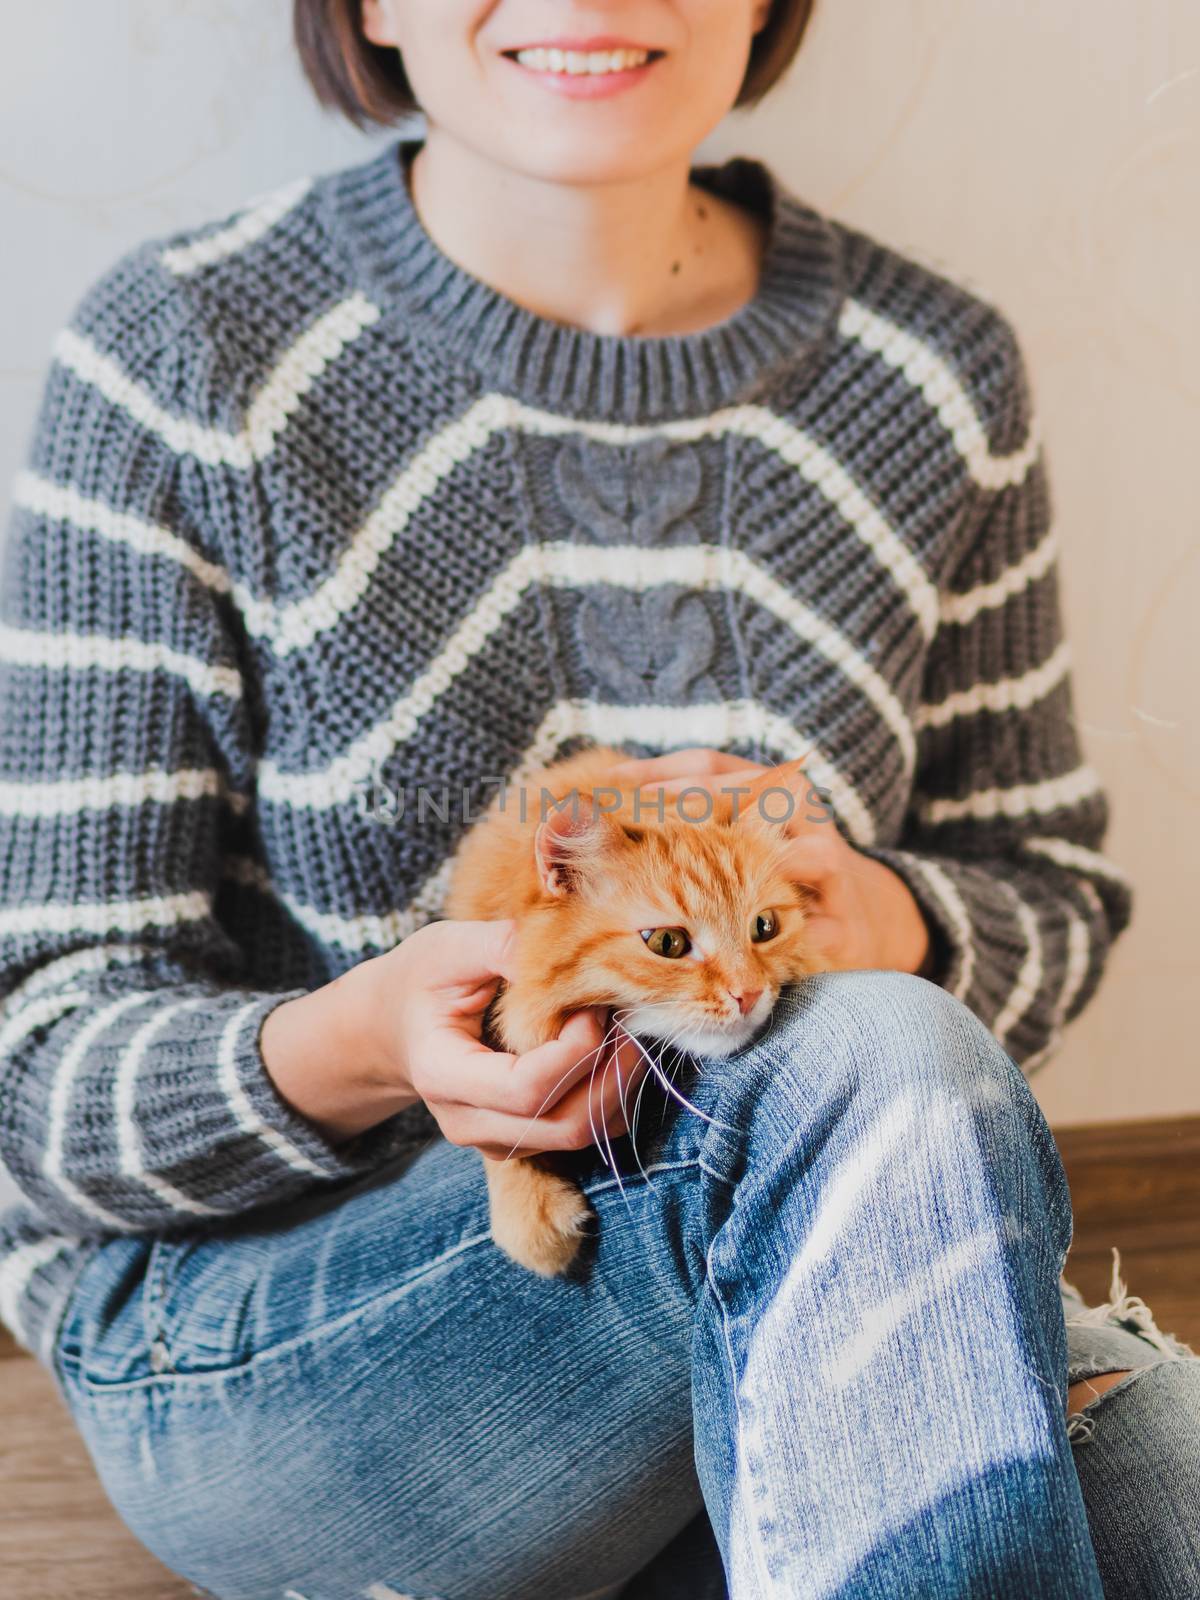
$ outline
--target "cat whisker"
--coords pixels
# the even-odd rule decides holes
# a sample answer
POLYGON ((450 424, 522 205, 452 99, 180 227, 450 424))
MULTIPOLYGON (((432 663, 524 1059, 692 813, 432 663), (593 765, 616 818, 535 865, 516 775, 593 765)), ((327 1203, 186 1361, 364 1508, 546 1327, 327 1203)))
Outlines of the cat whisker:
MULTIPOLYGON (((625 1097, 625 1083, 622 1081, 618 1064, 617 1076, 618 1080, 620 1104, 622 1115, 628 1126, 628 1112, 625 1097)), ((619 1060, 620 1041, 618 1039, 614 1054, 614 1061, 619 1060)), ((614 1019, 613 1026, 614 1030, 621 1025, 614 1019)))
POLYGON ((630 1131, 632 1149, 640 1172, 648 1187, 653 1191, 655 1187, 642 1160, 637 1145, 637 1127, 642 1099, 647 1084, 653 1076, 662 1077, 662 1057, 668 1044, 662 1041, 657 1061, 652 1060, 649 1053, 641 1041, 630 1035, 632 1041, 649 1064, 651 1070, 646 1072, 643 1076, 635 1102, 633 1119, 630 1131))
MULTIPOLYGON (((638 1113, 646 1085, 652 1075, 653 1063, 650 1063, 651 1070, 643 1073, 634 1105, 633 1121, 631 1126, 626 1100, 625 1083, 621 1080, 619 1062, 619 1058, 614 1054, 620 1092, 620 1099, 622 1114, 630 1135, 631 1147, 640 1173, 649 1188, 653 1191, 655 1187, 642 1161, 636 1139, 638 1113)), ((625 1037, 635 1046, 642 1058, 649 1062, 648 1053, 640 1040, 625 1031, 625 1037)))
MULTIPOLYGON (((598 1153, 608 1169, 612 1169, 600 1146, 599 1137, 592 1109, 592 1089, 595 1079, 595 1072, 599 1064, 598 1060, 589 1075, 587 1097, 589 1125, 592 1135, 592 1142, 596 1147, 598 1153)), ((603 1091, 603 1074, 601 1084, 601 1098, 603 1091)))
MULTIPOLYGON (((536 1122, 563 1082, 575 1069, 575 1065, 565 1071, 547 1093, 537 1111, 526 1120, 525 1131, 536 1122)), ((591 1056, 599 1054, 612 1036, 614 1028, 610 1028, 605 1036, 589 1055, 582 1059, 586 1060, 591 1056)), ((510 1160, 520 1146, 520 1139, 502 1160, 510 1160)), ((590 1090, 589 1092, 589 1112, 590 1110, 590 1090)))
MULTIPOLYGON (((648 1186, 653 1191, 655 1187, 641 1159, 636 1140, 637 1124, 641 1101, 647 1084, 653 1075, 651 1071, 644 1072, 635 1102, 633 1120, 630 1132, 632 1149, 640 1172, 648 1186)), ((643 1057, 649 1061, 649 1055, 639 1039, 632 1040, 643 1057)))
MULTIPOLYGON (((658 1063, 653 1063, 653 1069, 658 1079, 673 1097, 688 1110, 713 1126, 720 1127, 728 1132, 735 1134, 739 1131, 704 1112, 673 1086, 658 1063)), ((626 1008, 627 1015, 636 1008, 626 1008)), ((672 1002, 656 1002, 656 1004, 669 1004, 672 1002)))
MULTIPOLYGON (((695 1056, 674 1036, 670 1042, 676 1048, 684 1054, 692 1055, 692 1059, 696 1060, 695 1056)), ((718 1119, 712 1119, 712 1125, 717 1126, 728 1132, 737 1133, 738 1130, 722 1122, 718 1119)), ((698 1076, 703 1071, 700 1062, 696 1061, 698 1076)))
MULTIPOLYGON (((607 1126, 607 1122, 602 1119, 602 1127, 608 1151, 610 1168, 616 1180, 619 1189, 628 1209, 629 1203, 618 1167, 607 1126)), ((615 1055, 605 1067, 601 1079, 600 1089, 601 1109, 603 1106, 603 1097, 604 1083, 610 1066, 615 1065, 615 1055)), ((616 1072, 620 1083, 619 1067, 616 1072)))
POLYGON ((635 1102, 633 1122, 631 1136, 635 1157, 646 1181, 653 1187, 642 1163, 637 1147, 637 1125, 642 1097, 644 1093, 646 1084, 652 1078, 652 1072, 647 1072, 644 1076, 635 1102))

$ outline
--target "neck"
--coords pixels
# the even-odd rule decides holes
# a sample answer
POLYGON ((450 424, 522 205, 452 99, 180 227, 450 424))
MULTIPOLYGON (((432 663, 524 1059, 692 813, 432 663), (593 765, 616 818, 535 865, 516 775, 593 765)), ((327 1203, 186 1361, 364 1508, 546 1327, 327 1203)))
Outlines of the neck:
POLYGON ((753 295, 766 232, 761 222, 740 207, 693 186, 686 156, 635 179, 576 185, 552 182, 498 166, 432 124, 408 171, 413 206, 434 243, 458 265, 536 315, 603 335, 687 333, 721 320, 753 295))

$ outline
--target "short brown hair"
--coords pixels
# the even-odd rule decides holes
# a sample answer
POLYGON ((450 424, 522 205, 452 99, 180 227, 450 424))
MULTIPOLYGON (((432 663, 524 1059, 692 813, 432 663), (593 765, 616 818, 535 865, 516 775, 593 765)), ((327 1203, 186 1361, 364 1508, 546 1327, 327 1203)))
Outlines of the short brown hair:
MULTIPOLYGON (((407 78, 398 51, 373 44, 364 35, 361 24, 361 0, 294 0, 294 35, 303 68, 320 102, 341 112, 360 128, 372 123, 388 125, 420 109, 407 78)), ((745 75, 735 105, 742 106, 756 102, 779 80, 795 56, 811 18, 815 0, 776 0, 767 22, 755 36, 745 75)))

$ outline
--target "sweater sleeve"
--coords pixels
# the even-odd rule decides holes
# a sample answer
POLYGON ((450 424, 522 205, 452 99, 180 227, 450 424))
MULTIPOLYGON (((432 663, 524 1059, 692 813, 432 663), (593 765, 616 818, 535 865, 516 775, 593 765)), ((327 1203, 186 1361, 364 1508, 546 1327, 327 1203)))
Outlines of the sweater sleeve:
POLYGON ((940 621, 927 654, 917 724, 917 762, 904 831, 895 848, 866 849, 903 877, 929 923, 932 947, 929 975, 974 1010, 1027 1075, 1045 1063, 1059 1047, 1064 1026, 1079 1014, 1097 988, 1112 943, 1131 920, 1132 892, 1125 875, 1102 853, 1110 814, 1106 789, 1085 759, 1074 709, 1069 649, 1061 621, 1057 553, 1046 464, 1037 436, 1027 369, 1015 336, 1005 323, 1006 370, 961 554, 941 592, 940 621))
POLYGON ((201 442, 185 412, 204 353, 199 334, 168 309, 165 286, 127 261, 89 295, 57 342, 26 467, 16 482, 0 598, 0 1160, 42 1216, 73 1235, 162 1231, 279 1202, 372 1167, 389 1147, 388 1123, 346 1146, 333 1146, 279 1096, 264 1066, 259 1033, 271 1010, 307 989, 263 990, 246 980, 251 963, 215 910, 229 825, 254 805, 254 753, 228 573, 213 559, 191 510, 183 467, 196 468, 201 442))

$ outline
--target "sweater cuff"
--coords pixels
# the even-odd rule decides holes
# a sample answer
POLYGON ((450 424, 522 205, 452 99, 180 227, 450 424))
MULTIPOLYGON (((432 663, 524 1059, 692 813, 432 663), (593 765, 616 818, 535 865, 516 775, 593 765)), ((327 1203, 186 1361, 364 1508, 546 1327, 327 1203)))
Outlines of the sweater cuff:
POLYGON ((860 849, 860 853, 878 861, 890 868, 908 887, 925 921, 929 938, 929 949, 918 975, 943 988, 950 989, 962 972, 964 945, 969 930, 952 921, 944 901, 931 885, 929 867, 918 854, 900 849, 868 847, 860 849))
MULTIPOLYGON (((58 1226, 78 1232, 99 1225, 114 1230, 193 1226, 198 1215, 224 1217, 293 1199, 317 1186, 349 1180, 376 1169, 403 1145, 414 1143, 414 1130, 404 1112, 337 1146, 284 1099, 268 1072, 260 1040, 266 1017, 278 1006, 310 992, 305 988, 265 993, 242 990, 197 993, 191 985, 176 985, 157 994, 131 992, 132 1004, 87 1044, 88 1081, 74 1084, 74 1096, 86 1095, 95 1108, 87 1125, 67 1118, 64 1132, 50 1126, 45 1094, 35 1074, 10 1074, 0 1082, 7 1104, 0 1113, 39 1135, 38 1143, 14 1148, 10 1160, 12 1175, 36 1206, 58 1226), (118 1084, 131 1060, 137 1062, 129 1096, 95 1094, 93 1084, 118 1084)), ((86 1029, 98 1008, 84 1005, 72 1032, 86 1029)))
POLYGON ((396 1145, 395 1117, 357 1135, 335 1143, 292 1106, 281 1094, 268 1070, 262 1048, 262 1033, 268 1016, 281 1004, 311 992, 304 988, 264 996, 256 1002, 234 1048, 232 1066, 225 1078, 227 1086, 239 1085, 245 1094, 245 1103, 258 1125, 254 1130, 260 1139, 300 1171, 308 1170, 310 1176, 335 1180, 357 1176, 375 1166, 396 1145))

